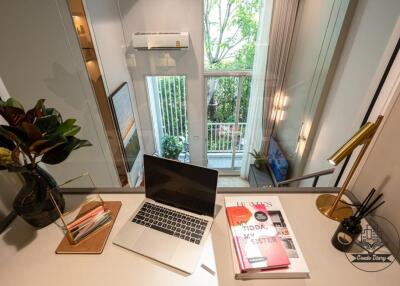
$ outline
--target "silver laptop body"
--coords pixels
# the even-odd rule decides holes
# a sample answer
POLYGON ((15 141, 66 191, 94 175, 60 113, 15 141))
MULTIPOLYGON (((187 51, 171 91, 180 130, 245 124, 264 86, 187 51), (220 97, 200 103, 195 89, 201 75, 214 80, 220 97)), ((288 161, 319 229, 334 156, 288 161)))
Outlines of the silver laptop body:
POLYGON ((188 273, 193 273, 198 264, 209 232, 212 224, 215 204, 216 188, 218 174, 217 171, 165 159, 144 155, 145 175, 145 189, 146 197, 114 239, 112 243, 138 253, 188 273))

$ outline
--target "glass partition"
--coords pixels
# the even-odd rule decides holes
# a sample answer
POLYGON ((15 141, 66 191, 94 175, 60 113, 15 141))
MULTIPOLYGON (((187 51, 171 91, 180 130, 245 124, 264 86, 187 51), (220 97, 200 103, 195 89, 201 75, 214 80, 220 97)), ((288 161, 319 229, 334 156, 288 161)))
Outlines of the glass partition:
MULTIPOLYGON (((268 1, 255 0, 235 1, 228 0, 180 1, 134 1, 136 5, 129 5, 129 1, 121 1, 120 5, 95 1, 70 0, 57 1, 57 5, 48 5, 37 1, 19 13, 20 6, 12 2, 0 4, 0 18, 19 25, 0 25, 0 30, 7 44, 0 48, 0 76, 4 84, 0 84, 0 96, 4 102, 10 96, 15 98, 23 105, 25 114, 43 98, 47 116, 61 117, 59 123, 73 128, 60 131, 66 141, 73 137, 91 142, 78 146, 68 145, 59 163, 51 163, 37 154, 37 162, 53 176, 58 183, 86 172, 91 174, 96 186, 106 188, 135 187, 143 182, 143 154, 157 155, 219 170, 225 186, 235 186, 228 181, 241 180, 240 186, 260 186, 250 180, 256 176, 271 176, 271 152, 261 144, 255 150, 249 149, 250 119, 254 105, 252 98, 252 84, 256 80, 265 82, 265 89, 261 90, 262 97, 277 74, 272 73, 270 78, 257 78, 254 69, 256 52, 266 54, 268 63, 273 62, 277 57, 269 58, 268 52, 275 42, 257 43, 259 33, 272 30, 261 21, 262 8, 268 1), (134 49, 131 34, 168 32, 189 32, 189 48, 183 49, 174 47, 154 49, 134 49), (116 103, 110 100, 124 84, 128 100, 116 103), (260 152, 261 169, 249 154, 254 151, 260 152), (241 174, 243 165, 253 165, 247 173, 241 174), (130 114, 125 118, 122 113, 128 110, 130 114)), ((272 109, 273 118, 268 126, 262 125, 263 129, 272 128, 271 136, 264 138, 264 143, 273 141, 274 150, 286 164, 287 179, 330 168, 325 159, 325 153, 335 152, 335 146, 345 141, 346 134, 360 126, 348 126, 353 119, 349 114, 364 113, 355 102, 365 99, 366 92, 360 90, 355 94, 346 93, 353 104, 346 106, 346 121, 334 104, 325 110, 326 102, 335 103, 339 94, 331 85, 333 77, 338 85, 341 79, 336 68, 341 56, 340 38, 346 44, 346 29, 342 29, 343 23, 351 22, 346 7, 331 2, 301 1, 303 5, 296 12, 291 46, 286 47, 289 57, 280 67, 284 71, 282 89, 273 94, 269 103, 261 103, 263 110, 272 109), (343 134, 333 143, 333 130, 343 130, 343 134)), ((368 60, 371 66, 378 66, 378 53, 368 60)), ((349 80, 356 79, 354 72, 345 74, 349 80)), ((381 50, 388 38, 388 32, 382 38, 381 50)), ((89 187, 88 181, 72 187, 89 187)), ((65 142, 60 141, 56 147, 66 147, 65 142)), ((7 176, 6 170, 0 170, 2 177, 7 176)), ((40 136, 49 135, 44 128, 40 136)), ((320 180, 320 186, 331 184, 320 180)), ((21 127, 16 132, 28 132, 21 127)), ((277 16, 271 13, 269 20, 277 16)))

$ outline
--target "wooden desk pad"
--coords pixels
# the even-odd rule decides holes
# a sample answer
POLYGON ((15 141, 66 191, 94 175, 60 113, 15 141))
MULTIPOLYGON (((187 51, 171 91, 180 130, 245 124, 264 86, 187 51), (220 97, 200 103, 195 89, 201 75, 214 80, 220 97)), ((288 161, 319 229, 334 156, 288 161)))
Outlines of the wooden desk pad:
POLYGON ((97 230, 81 241, 77 244, 72 244, 71 245, 66 235, 63 239, 58 246, 56 250, 56 254, 101 254, 104 248, 117 216, 122 204, 121 201, 104 201, 104 207, 110 210, 112 214, 112 220, 106 225, 97 230))

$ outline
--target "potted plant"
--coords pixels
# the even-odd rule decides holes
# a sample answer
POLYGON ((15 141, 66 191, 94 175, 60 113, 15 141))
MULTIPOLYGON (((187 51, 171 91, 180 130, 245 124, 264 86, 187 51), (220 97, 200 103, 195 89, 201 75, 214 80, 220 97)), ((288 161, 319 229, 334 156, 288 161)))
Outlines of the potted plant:
POLYGON ((175 136, 164 136, 162 140, 162 144, 163 156, 165 158, 177 160, 179 156, 179 155, 183 150, 183 145, 179 138, 175 136))
POLYGON ((254 149, 253 148, 253 152, 248 153, 254 158, 254 166, 258 169, 260 169, 261 168, 263 163, 264 163, 265 157, 262 151, 257 151, 254 149))
POLYGON ((25 111, 24 107, 14 97, 5 101, 0 100, 0 115, 7 121, 8 125, 0 125, 0 170, 7 170, 11 172, 18 172, 24 178, 24 184, 14 200, 13 207, 16 213, 30 224, 36 227, 43 227, 55 221, 59 216, 52 199, 52 197, 62 212, 65 205, 64 200, 57 184, 53 177, 38 165, 40 162, 52 165, 58 164, 65 160, 71 152, 85 146, 92 146, 88 140, 80 140, 74 136, 82 129, 75 124, 76 120, 72 119, 63 120, 59 112, 53 108, 45 108, 44 99, 40 99, 32 109, 25 111))

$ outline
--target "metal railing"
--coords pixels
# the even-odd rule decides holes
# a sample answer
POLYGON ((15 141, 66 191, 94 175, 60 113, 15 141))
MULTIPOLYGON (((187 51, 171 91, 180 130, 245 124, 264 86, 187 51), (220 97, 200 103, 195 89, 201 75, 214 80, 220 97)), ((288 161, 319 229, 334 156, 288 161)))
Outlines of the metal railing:
POLYGON ((286 186, 290 184, 291 183, 300 181, 308 179, 313 178, 313 182, 312 187, 316 187, 319 179, 322 176, 328 175, 333 173, 335 169, 333 168, 329 169, 328 169, 320 171, 294 178, 283 181, 280 182, 276 184, 277 187, 286 186))
POLYGON ((160 102, 161 122, 163 135, 176 136, 183 139, 184 143, 188 143, 188 136, 186 102, 186 87, 185 76, 158 76, 156 80, 156 86, 158 93, 160 102))
POLYGON ((240 109, 243 90, 243 83, 246 78, 251 78, 252 74, 252 70, 224 71, 217 71, 209 70, 204 72, 205 82, 205 90, 208 92, 207 97, 207 104, 209 104, 211 94, 208 85, 208 81, 212 79, 229 78, 237 79, 234 89, 236 89, 232 95, 236 102, 235 104, 234 117, 236 118, 236 122, 226 122, 222 123, 216 122, 209 122, 207 127, 208 149, 208 153, 232 153, 232 166, 234 163, 235 153, 243 153, 244 149, 244 139, 246 128, 246 123, 240 122, 240 109))
POLYGON ((208 153, 213 153, 232 152, 232 149, 235 145, 236 152, 243 152, 244 148, 244 137, 245 133, 246 123, 238 123, 237 128, 235 123, 208 123, 208 153))
MULTIPOLYGON (((187 96, 186 91, 186 83, 185 76, 156 76, 152 85, 153 90, 158 96, 158 102, 161 126, 162 130, 162 136, 176 136, 181 138, 184 143, 188 144, 188 134, 187 119, 186 100, 187 96)), ((244 146, 244 139, 246 123, 236 123, 233 122, 229 123, 207 123, 208 149, 208 153, 214 153, 235 152, 243 152, 244 146)), ((242 90, 241 86, 245 77, 251 76, 251 71, 231 71, 229 72, 209 71, 204 74, 206 78, 213 77, 235 77, 239 78, 239 85, 238 96, 240 101, 242 90)), ((237 108, 236 112, 238 117, 239 108, 237 108)))

